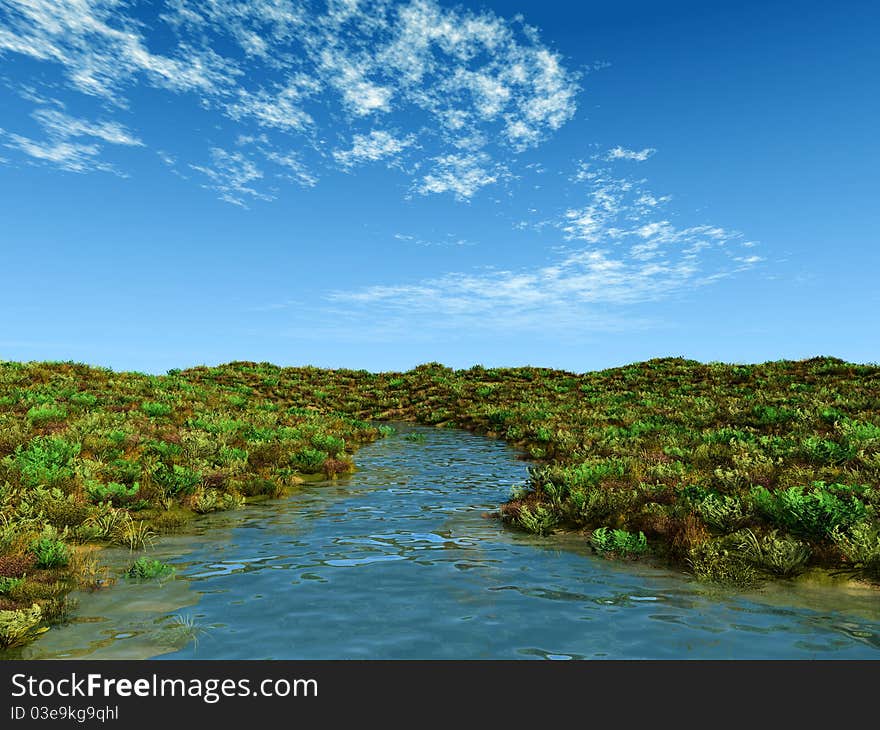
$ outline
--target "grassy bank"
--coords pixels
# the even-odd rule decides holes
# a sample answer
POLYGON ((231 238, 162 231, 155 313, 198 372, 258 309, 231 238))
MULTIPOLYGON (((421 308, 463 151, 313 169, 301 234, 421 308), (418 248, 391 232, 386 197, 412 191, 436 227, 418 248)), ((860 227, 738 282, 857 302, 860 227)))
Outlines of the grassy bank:
POLYGON ((312 474, 333 474, 351 469, 351 452, 381 435, 370 422, 395 419, 466 428, 499 437, 526 450, 534 462, 528 484, 499 510, 504 520, 537 533, 579 529, 599 553, 626 558, 649 552, 687 567, 699 577, 746 585, 772 576, 791 576, 809 566, 846 569, 870 578, 880 578, 880 367, 819 358, 740 367, 667 358, 584 375, 536 368, 452 370, 432 363, 401 374, 285 367, 243 362, 149 376, 64 364, 0 364, 0 642, 23 641, 66 610, 64 597, 73 585, 96 585, 96 567, 76 545, 115 542, 140 549, 158 533, 179 527, 193 514, 234 507, 247 497, 278 494, 312 474))

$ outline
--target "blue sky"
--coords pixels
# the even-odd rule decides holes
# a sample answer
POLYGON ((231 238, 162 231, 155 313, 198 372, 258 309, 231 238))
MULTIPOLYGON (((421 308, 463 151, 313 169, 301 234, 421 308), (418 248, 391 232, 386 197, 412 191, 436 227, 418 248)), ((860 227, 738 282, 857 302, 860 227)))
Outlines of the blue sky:
POLYGON ((453 366, 534 364, 583 371, 664 355, 741 362, 828 354, 859 361, 880 361, 877 141, 880 10, 867 3, 517 2, 455 4, 433 0, 349 2, 155 0, 151 2, 0 0, 0 358, 73 360, 149 372, 236 359, 371 369, 404 369, 433 359, 453 366))

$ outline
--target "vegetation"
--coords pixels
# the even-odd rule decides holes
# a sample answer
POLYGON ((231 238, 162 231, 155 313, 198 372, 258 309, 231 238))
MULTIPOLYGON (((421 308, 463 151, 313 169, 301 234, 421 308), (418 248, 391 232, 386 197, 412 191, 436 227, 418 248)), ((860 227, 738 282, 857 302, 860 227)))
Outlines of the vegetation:
POLYGON ((405 373, 285 368, 250 361, 171 372, 164 376, 124 373, 69 363, 0 363, 0 577, 22 582, 0 592, 0 610, 21 616, 0 618, 9 636, 28 637, 30 621, 51 622, 64 611, 64 594, 81 582, 75 557, 81 543, 122 544, 134 550, 149 546, 156 535, 181 527, 196 514, 234 508, 249 499, 277 496, 306 479, 327 477, 350 471, 357 446, 394 432, 381 421, 408 420, 430 425, 461 427, 502 439, 522 449, 533 462, 526 487, 500 507, 502 519, 540 535, 562 530, 582 532, 601 553, 631 557, 647 552, 690 568, 697 577, 747 585, 767 576, 788 576, 810 566, 852 570, 877 579, 880 570, 880 367, 818 358, 751 365, 706 364, 682 359, 660 359, 599 372, 579 374, 536 368, 452 370, 432 362, 405 373))
POLYGON ((159 579, 170 577, 174 572, 174 568, 158 560, 149 558, 145 556, 141 556, 130 566, 124 575, 129 579, 142 581, 159 579))

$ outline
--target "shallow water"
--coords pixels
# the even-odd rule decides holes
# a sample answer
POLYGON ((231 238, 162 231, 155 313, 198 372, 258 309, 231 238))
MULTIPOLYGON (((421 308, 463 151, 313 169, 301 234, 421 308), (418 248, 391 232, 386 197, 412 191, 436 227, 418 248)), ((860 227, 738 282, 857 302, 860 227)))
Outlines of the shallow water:
MULTIPOLYGON (((403 426, 400 433, 358 452, 358 473, 335 482, 306 485, 294 496, 200 519, 196 533, 164 539, 152 553, 177 567, 174 580, 141 584, 121 582, 110 590, 78 596, 80 604, 70 623, 53 629, 20 653, 25 658, 560 658, 880 658, 880 594, 870 589, 808 582, 779 583, 746 595, 698 584, 675 570, 607 561, 591 555, 582 538, 538 538, 505 527, 484 515, 506 499, 512 486, 523 484, 527 466, 504 444, 460 431, 403 426), (403 438, 407 431, 425 434, 422 443, 403 438)), ((125 551, 103 551, 102 558, 121 569, 131 559, 125 551)))

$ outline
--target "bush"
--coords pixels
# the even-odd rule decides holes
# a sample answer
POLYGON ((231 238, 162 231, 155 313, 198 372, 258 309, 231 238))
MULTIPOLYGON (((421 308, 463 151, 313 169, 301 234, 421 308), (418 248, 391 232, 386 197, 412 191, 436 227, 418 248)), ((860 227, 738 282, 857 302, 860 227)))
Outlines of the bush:
POLYGON ((524 504, 520 509, 516 521, 519 525, 530 532, 540 535, 546 535, 558 522, 558 517, 548 509, 539 504, 533 509, 524 504))
POLYGON ((591 534, 590 543, 597 552, 604 555, 615 554, 624 557, 633 557, 644 553, 647 549, 647 540, 643 532, 633 533, 620 529, 611 529, 607 527, 600 527, 591 534))
POLYGON ((38 426, 47 423, 62 421, 67 418, 67 410, 64 406, 56 405, 43 405, 41 406, 35 406, 29 409, 26 416, 28 421, 33 425, 38 426))
POLYGON ((171 406, 163 403, 153 402, 144 402, 141 406, 141 411, 149 417, 153 418, 170 416, 172 410, 171 406))
POLYGON ((7 594, 14 590, 22 584, 25 578, 4 577, 0 577, 0 594, 7 594))
POLYGON ((864 520, 851 526, 848 531, 838 528, 833 531, 832 538, 847 560, 855 567, 874 577, 880 577, 880 525, 864 520))
POLYGON ((731 541, 731 535, 691 546, 688 552, 687 562, 698 580, 724 584, 740 588, 749 588, 759 583, 759 575, 753 565, 744 558, 736 543, 731 541))
POLYGON ((33 439, 26 445, 18 447, 15 452, 14 461, 18 468, 24 483, 28 486, 49 485, 71 477, 73 472, 69 465, 72 460, 79 454, 80 448, 79 444, 69 442, 61 438, 52 436, 41 436, 33 439))
POLYGON ((38 628, 43 618, 43 612, 39 604, 33 604, 30 609, 10 610, 0 610, 0 647, 7 648, 16 646, 26 643, 36 634, 41 632, 38 628))
POLYGON ((721 532, 727 533, 736 531, 749 521, 751 516, 748 508, 744 506, 742 500, 735 496, 721 495, 713 492, 708 494, 694 504, 695 510, 707 525, 721 532))
POLYGON ((91 501, 96 503, 103 502, 110 502, 116 506, 128 501, 138 493, 140 483, 136 482, 129 487, 123 484, 115 482, 109 482, 105 484, 99 482, 91 481, 86 484, 86 491, 88 496, 91 501))
POLYGON ((35 557, 37 567, 46 568, 62 567, 67 565, 70 557, 69 549, 63 541, 49 534, 47 534, 32 543, 31 550, 35 557))
POLYGON ((773 524, 797 534, 816 539, 830 538, 835 529, 846 529, 865 517, 867 508, 859 498, 851 494, 853 488, 842 485, 826 486, 823 482, 816 482, 812 488, 797 487, 771 492, 764 487, 754 487, 751 491, 751 498, 757 510, 773 524))
POLYGON ((345 443, 344 439, 328 434, 315 434, 311 439, 311 443, 314 448, 320 451, 326 452, 330 457, 336 457, 345 450, 345 443))
POLYGON ((310 474, 314 474, 322 472, 324 463, 328 457, 327 452, 310 448, 305 448, 293 455, 291 461, 295 467, 304 473, 310 474))
POLYGON ((785 537, 778 537, 775 530, 759 538, 750 530, 744 530, 743 535, 743 540, 739 548, 744 557, 757 567, 781 577, 789 577, 802 571, 812 552, 811 548, 802 542, 785 537))
POLYGON ((134 580, 150 580, 168 577, 174 573, 174 568, 158 560, 141 556, 129 567, 125 574, 126 578, 134 580))
POLYGON ((164 465, 155 473, 155 480, 162 487, 167 495, 174 496, 192 494, 202 481, 202 475, 185 466, 175 464, 170 468, 164 465))

